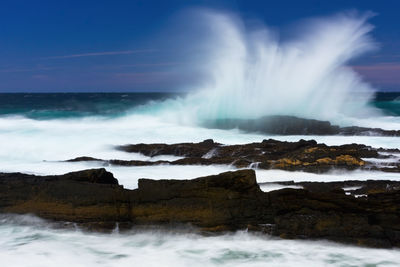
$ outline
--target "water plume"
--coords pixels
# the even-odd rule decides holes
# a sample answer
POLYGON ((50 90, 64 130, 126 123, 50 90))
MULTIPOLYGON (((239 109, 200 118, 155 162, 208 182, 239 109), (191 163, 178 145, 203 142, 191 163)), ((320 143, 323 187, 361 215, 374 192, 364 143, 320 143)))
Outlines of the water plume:
POLYGON ((235 15, 204 10, 197 13, 196 19, 206 26, 208 36, 202 50, 208 52, 196 61, 202 66, 204 78, 200 86, 194 89, 177 107, 186 121, 198 121, 232 118, 252 119, 267 115, 292 115, 307 118, 330 120, 337 123, 345 117, 377 114, 367 105, 375 90, 359 76, 348 64, 353 59, 377 47, 369 34, 374 27, 367 22, 371 14, 359 14, 355 12, 342 13, 332 17, 309 20, 306 25, 297 29, 297 37, 284 41, 279 40, 276 34, 265 26, 250 27, 235 15))

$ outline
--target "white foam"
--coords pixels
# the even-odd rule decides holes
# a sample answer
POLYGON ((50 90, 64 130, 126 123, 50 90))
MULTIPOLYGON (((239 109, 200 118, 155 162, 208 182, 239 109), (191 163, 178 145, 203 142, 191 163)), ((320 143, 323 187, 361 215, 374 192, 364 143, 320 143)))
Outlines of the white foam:
POLYGON ((328 242, 284 240, 245 232, 215 236, 205 236, 187 233, 154 231, 118 234, 119 233, 107 234, 85 233, 74 230, 56 230, 46 227, 42 220, 37 223, 32 219, 30 224, 20 224, 18 217, 6 219, 3 215, 0 226, 0 257, 3 266, 11 267, 22 266, 40 267, 69 266, 116 266, 120 267, 129 266, 191 266, 289 266, 325 266, 329 265, 338 266, 398 266, 400 262, 400 252, 397 248, 392 250, 361 248, 328 242))
MULTIPOLYGON (((236 130, 216 130, 182 125, 166 121, 154 116, 146 115, 131 115, 131 116, 115 119, 93 118, 66 120, 55 120, 39 121, 19 117, 5 118, 0 118, 0 171, 7 172, 23 172, 39 174, 57 174, 89 168, 105 167, 114 173, 121 183, 130 188, 136 188, 137 179, 142 177, 155 179, 174 178, 191 178, 218 173, 223 171, 232 170, 230 166, 158 166, 136 167, 122 167, 104 166, 99 162, 62 163, 56 161, 69 159, 81 156, 88 156, 105 159, 146 160, 173 160, 179 157, 167 156, 151 158, 135 153, 127 153, 113 149, 115 145, 134 143, 163 143, 196 142, 211 138, 218 142, 226 144, 240 144, 263 141, 263 139, 274 138, 279 140, 296 141, 300 139, 315 139, 319 142, 331 145, 337 145, 356 142, 363 143, 375 147, 400 148, 400 137, 374 137, 326 136, 276 136, 242 133, 236 130)), ((307 179, 316 180, 362 179, 364 177, 382 179, 399 179, 397 174, 371 172, 373 173, 359 172, 324 175, 275 171, 267 171, 257 170, 257 178, 261 181, 288 180, 292 177, 301 180, 307 179)))
POLYGON ((379 111, 367 106, 375 90, 347 65, 349 61, 377 47, 369 34, 373 28, 367 21, 372 14, 358 14, 354 12, 341 13, 335 16, 311 20, 300 29, 294 29, 301 33, 284 40, 278 38, 279 34, 259 23, 257 27, 232 14, 207 10, 200 10, 191 14, 190 20, 197 22, 205 34, 191 45, 196 46, 199 42, 204 53, 191 60, 191 64, 202 70, 204 77, 194 91, 185 98, 167 102, 165 107, 171 115, 175 109, 175 116, 185 122, 196 122, 204 120, 227 118, 256 118, 267 115, 294 115, 307 118, 325 119, 344 124, 357 121, 354 117, 368 117, 380 115, 379 111))
POLYGON ((350 186, 348 187, 343 187, 343 190, 346 191, 352 191, 357 190, 362 188, 362 186, 351 186, 353 187, 350 186))
POLYGON ((258 183, 273 182, 285 181, 304 182, 329 182, 349 180, 358 180, 362 181, 371 180, 393 180, 400 181, 400 174, 398 173, 385 172, 371 171, 363 171, 359 170, 351 171, 337 171, 339 170, 328 172, 329 173, 318 174, 303 172, 298 171, 294 172, 278 170, 256 170, 257 179, 258 183))
POLYGON ((273 184, 261 184, 260 187, 261 190, 265 192, 269 192, 271 191, 283 189, 287 188, 294 189, 303 189, 303 187, 301 186, 295 185, 291 185, 273 184))

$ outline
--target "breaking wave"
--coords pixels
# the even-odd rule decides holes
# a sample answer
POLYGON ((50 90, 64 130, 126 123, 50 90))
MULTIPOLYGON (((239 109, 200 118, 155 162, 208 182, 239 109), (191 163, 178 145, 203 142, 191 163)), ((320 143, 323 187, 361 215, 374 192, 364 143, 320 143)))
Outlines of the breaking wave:
POLYGON ((189 95, 176 101, 165 103, 165 109, 178 111, 180 119, 186 122, 196 122, 225 118, 255 118, 267 115, 294 115, 300 117, 340 121, 347 117, 371 116, 380 114, 368 105, 373 96, 375 90, 358 75, 349 65, 353 59, 377 47, 370 35, 373 26, 367 22, 371 14, 360 14, 353 12, 343 13, 332 17, 309 20, 304 27, 298 27, 296 37, 286 40, 280 40, 275 33, 265 26, 251 27, 239 18, 231 14, 203 10, 195 12, 197 21, 206 29, 202 42, 202 54, 192 63, 202 70, 202 79, 200 85, 193 89, 189 95))

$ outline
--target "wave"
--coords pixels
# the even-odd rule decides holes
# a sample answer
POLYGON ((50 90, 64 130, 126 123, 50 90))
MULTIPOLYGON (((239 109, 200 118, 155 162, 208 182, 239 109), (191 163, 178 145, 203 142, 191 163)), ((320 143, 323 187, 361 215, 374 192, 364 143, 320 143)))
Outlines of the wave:
POLYGON ((203 54, 190 62, 202 71, 201 85, 194 86, 188 96, 164 103, 156 108, 163 113, 174 113, 181 121, 198 124, 208 120, 227 118, 256 118, 266 115, 293 115, 301 117, 329 120, 340 123, 350 117, 359 117, 380 116, 380 111, 368 105, 374 95, 375 89, 361 78, 349 65, 352 60, 365 53, 375 49, 377 45, 369 35, 373 27, 367 20, 373 15, 369 13, 361 14, 354 12, 343 13, 330 17, 310 20, 302 27, 296 28, 297 36, 287 40, 279 40, 276 33, 264 26, 251 27, 235 15, 207 10, 197 10, 192 17, 207 30, 202 41, 203 54))
MULTIPOLYGON (((254 26, 233 14, 202 9, 192 11, 180 21, 181 25, 190 25, 190 29, 196 28, 197 37, 193 37, 193 30, 186 32, 187 38, 185 43, 176 43, 175 47, 192 47, 192 49, 186 48, 186 60, 191 68, 197 70, 199 82, 185 87, 181 91, 189 91, 188 95, 172 94, 52 94, 27 95, 30 99, 23 101, 14 95, 1 96, 2 110, 0 114, 11 116, 19 115, 40 120, 94 117, 105 117, 118 120, 123 117, 152 116, 165 121, 189 125, 201 126, 207 121, 228 118, 253 119, 268 115, 290 115, 306 118, 327 120, 342 126, 355 125, 391 129, 389 125, 399 129, 399 123, 394 123, 392 118, 383 116, 379 108, 396 110, 386 114, 397 115, 397 106, 385 102, 373 106, 375 89, 350 67, 352 60, 378 47, 370 35, 373 27, 368 21, 372 14, 366 13, 347 12, 324 18, 313 19, 292 30, 296 32, 291 38, 278 38, 278 33, 263 25, 254 26), (195 20, 198 27, 192 27, 195 20)), ((168 41, 175 39, 169 34, 168 41)), ((189 73, 182 69, 182 75, 189 73)), ((183 42, 178 37, 176 42, 183 42)))

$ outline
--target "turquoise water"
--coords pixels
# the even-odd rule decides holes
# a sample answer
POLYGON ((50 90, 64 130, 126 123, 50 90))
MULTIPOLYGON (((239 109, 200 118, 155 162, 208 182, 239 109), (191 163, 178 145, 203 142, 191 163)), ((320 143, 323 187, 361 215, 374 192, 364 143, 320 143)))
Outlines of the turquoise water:
POLYGON ((387 115, 391 115, 400 116, 400 93, 394 92, 392 93, 380 93, 376 94, 374 101, 371 104, 376 107, 384 111, 387 115))
POLYGON ((174 98, 181 94, 173 93, 7 93, 5 94, 0 94, 0 115, 18 115, 34 119, 78 118, 88 116, 97 116, 116 117, 125 115, 130 110, 141 105, 144 105, 152 101, 162 101, 170 98, 174 98))
MULTIPOLYGON (((135 109, 150 102, 172 99, 184 95, 176 93, 14 93, 8 93, 6 94, 0 94, 0 115, 4 116, 17 115, 23 116, 28 118, 44 120, 48 119, 69 118, 76 118, 88 116, 95 116, 116 117, 123 116, 135 109)), ((380 109, 387 115, 400 116, 400 93, 377 93, 374 100, 369 105, 380 109)))

